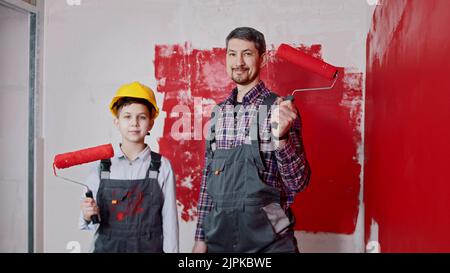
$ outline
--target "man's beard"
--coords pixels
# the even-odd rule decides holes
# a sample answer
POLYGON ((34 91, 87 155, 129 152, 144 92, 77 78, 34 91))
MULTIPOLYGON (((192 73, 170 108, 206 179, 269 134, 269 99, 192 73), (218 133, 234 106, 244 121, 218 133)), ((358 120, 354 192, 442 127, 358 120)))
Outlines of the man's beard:
POLYGON ((246 85, 254 81, 258 74, 258 70, 257 73, 256 73, 252 76, 249 75, 249 70, 245 68, 240 68, 242 71, 242 69, 246 71, 243 71, 240 75, 236 75, 234 71, 236 69, 232 69, 232 80, 237 84, 242 85, 246 85))

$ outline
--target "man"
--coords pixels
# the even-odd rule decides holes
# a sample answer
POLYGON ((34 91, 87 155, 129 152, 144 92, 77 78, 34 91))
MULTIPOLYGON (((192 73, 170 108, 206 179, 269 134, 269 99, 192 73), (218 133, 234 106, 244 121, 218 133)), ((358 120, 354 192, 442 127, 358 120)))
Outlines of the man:
POLYGON ((291 101, 284 101, 269 91, 260 79, 260 70, 266 61, 266 47, 263 34, 253 28, 241 27, 232 31, 226 39, 226 63, 227 73, 236 84, 228 98, 216 107, 211 122, 210 133, 206 141, 206 158, 198 205, 198 221, 193 252, 296 252, 297 248, 293 228, 294 219, 289 207, 293 202, 296 194, 301 191, 309 184, 310 168, 305 155, 301 137, 301 123, 299 113, 291 101))

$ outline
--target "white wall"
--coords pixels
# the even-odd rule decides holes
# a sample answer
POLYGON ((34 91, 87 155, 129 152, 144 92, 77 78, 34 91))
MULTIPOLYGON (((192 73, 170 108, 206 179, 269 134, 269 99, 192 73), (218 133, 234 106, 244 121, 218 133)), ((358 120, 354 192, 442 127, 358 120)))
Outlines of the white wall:
MULTIPOLYGON (((117 87, 126 82, 138 80, 152 87, 156 86, 153 63, 155 44, 179 44, 189 40, 194 48, 224 47, 224 39, 231 30, 238 26, 252 26, 264 33, 268 44, 288 43, 323 44, 323 58, 336 66, 353 68, 358 71, 365 72, 365 43, 370 13, 366 0, 347 0, 343 1, 327 0, 316 1, 306 0, 255 0, 243 1, 231 0, 221 1, 135 0, 131 1, 115 0, 82 0, 80 6, 71 6, 60 0, 46 0, 45 4, 44 79, 44 102, 43 135, 45 160, 44 179, 45 183, 44 252, 67 252, 66 246, 69 241, 80 241, 82 252, 89 248, 90 234, 77 230, 77 221, 81 189, 75 185, 68 184, 53 176, 51 167, 54 154, 120 140, 111 123, 111 118, 107 105, 117 87)), ((356 232, 351 235, 297 233, 302 252, 363 252, 363 207, 361 206, 356 232)), ((180 221, 181 252, 189 252, 193 243, 195 223, 180 221)), ((66 176, 81 180, 86 177, 89 166, 85 165, 61 171, 66 176)), ((162 134, 164 113, 154 129, 154 138, 162 134)), ((155 138, 149 143, 154 150, 159 151, 155 138)), ((157 100, 161 103, 164 95, 158 94, 157 100)))
POLYGON ((27 252, 28 248, 28 163, 28 105, 29 55, 29 25, 28 14, 11 8, 0 5, 0 152, 0 208, 2 208, 2 215, 0 223, 0 252, 27 252))

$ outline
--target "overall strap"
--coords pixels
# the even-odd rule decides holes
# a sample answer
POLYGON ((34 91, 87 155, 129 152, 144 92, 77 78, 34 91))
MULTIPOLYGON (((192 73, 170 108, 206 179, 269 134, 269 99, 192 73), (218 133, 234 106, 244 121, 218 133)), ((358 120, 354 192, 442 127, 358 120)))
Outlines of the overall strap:
POLYGON ((108 179, 110 178, 110 174, 111 160, 109 159, 102 159, 100 163, 100 179, 108 179))
POLYGON ((146 174, 146 179, 148 178, 152 178, 156 179, 158 177, 159 171, 161 164, 161 154, 151 151, 151 162, 146 174))
POLYGON ((261 170, 264 170, 264 164, 262 159, 259 145, 260 143, 260 123, 265 121, 271 108, 278 96, 274 93, 270 92, 270 93, 263 101, 259 106, 256 114, 256 118, 250 119, 250 131, 251 149, 256 166, 261 170))
POLYGON ((212 145, 215 143, 216 137, 216 130, 215 132, 216 127, 216 123, 219 116, 219 111, 224 103, 225 102, 221 102, 213 108, 213 110, 211 114, 210 122, 211 122, 210 128, 208 132, 208 134, 206 138, 206 154, 208 158, 212 158, 213 154, 213 149, 212 145))
POLYGON ((272 92, 269 93, 269 94, 258 107, 256 118, 256 125, 255 123, 255 119, 253 119, 253 123, 251 120, 250 127, 250 138, 253 146, 257 147, 259 151, 259 147, 260 137, 259 130, 261 122, 264 122, 267 117, 270 110, 275 101, 278 97, 278 95, 272 92))
POLYGON ((276 94, 272 92, 269 93, 269 94, 264 100, 261 105, 272 106, 275 102, 275 101, 279 96, 276 94))

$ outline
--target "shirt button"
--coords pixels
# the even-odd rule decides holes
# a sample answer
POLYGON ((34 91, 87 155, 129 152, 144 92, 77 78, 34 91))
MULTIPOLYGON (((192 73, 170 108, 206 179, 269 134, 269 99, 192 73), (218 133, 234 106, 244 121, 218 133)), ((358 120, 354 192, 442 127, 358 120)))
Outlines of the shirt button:
POLYGON ((129 165, 132 166, 132 162, 129 162, 129 165))

